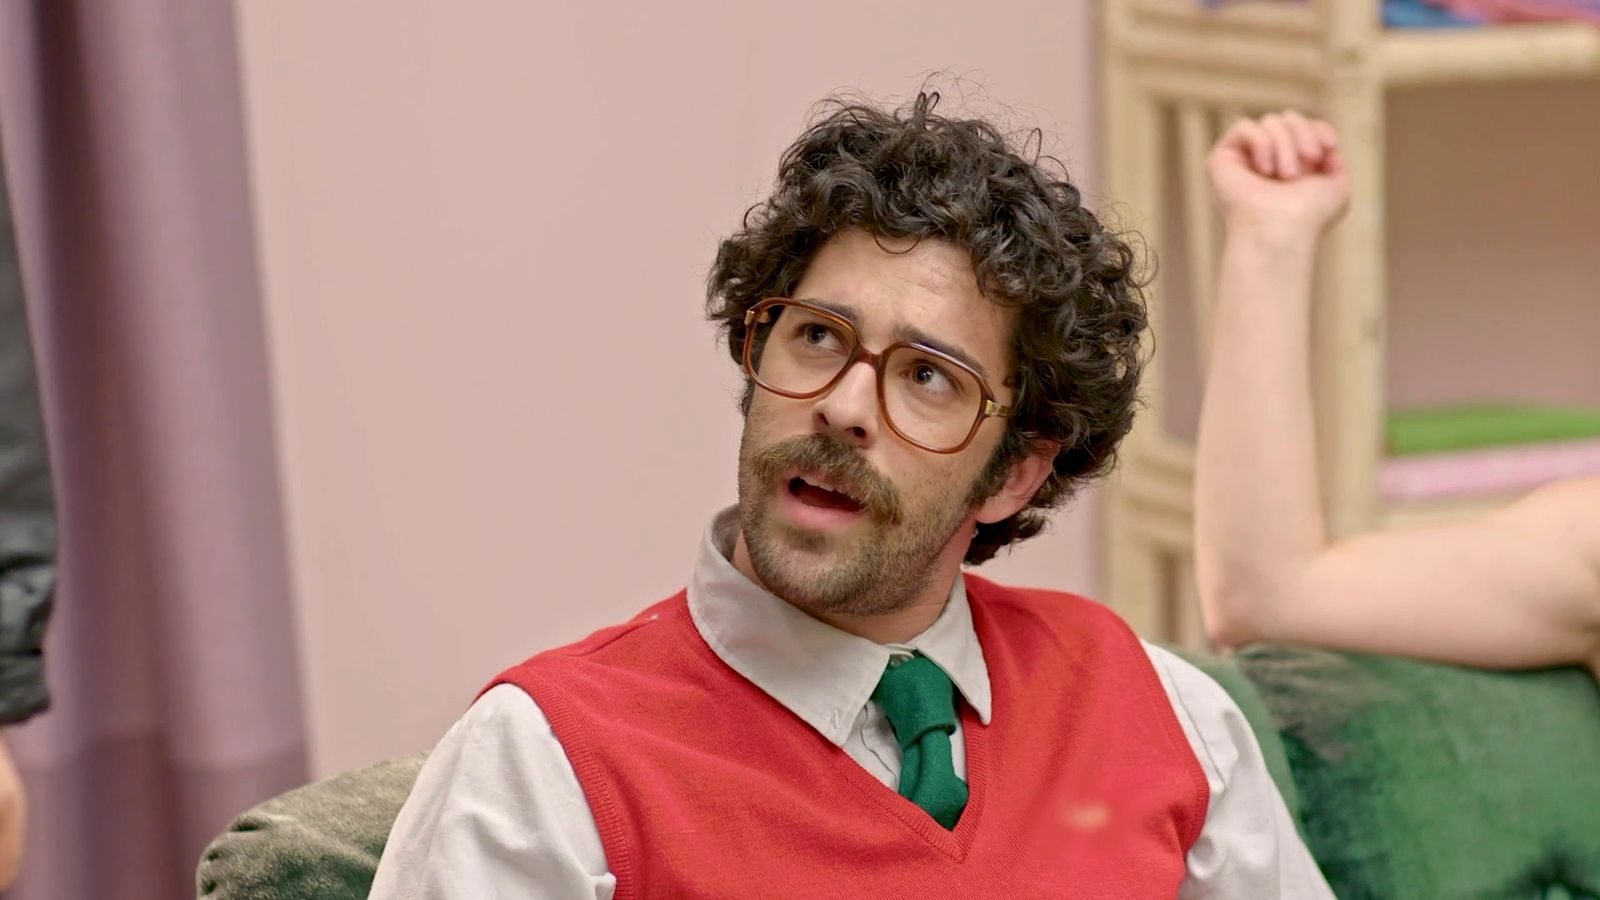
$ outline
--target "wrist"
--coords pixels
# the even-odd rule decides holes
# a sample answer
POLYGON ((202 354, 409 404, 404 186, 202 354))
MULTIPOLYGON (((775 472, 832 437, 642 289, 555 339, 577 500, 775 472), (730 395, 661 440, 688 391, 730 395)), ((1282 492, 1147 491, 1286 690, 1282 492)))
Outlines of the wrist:
POLYGON ((1291 253, 1313 255, 1321 239, 1322 229, 1319 225, 1282 216, 1255 212, 1239 212, 1228 215, 1223 222, 1227 243, 1276 253, 1291 253))
POLYGON ((1320 236, 1314 232, 1268 224, 1254 224, 1237 227, 1231 223, 1227 227, 1222 253, 1224 269, 1236 269, 1241 266, 1257 275, 1279 283, 1309 281, 1314 271, 1320 236))

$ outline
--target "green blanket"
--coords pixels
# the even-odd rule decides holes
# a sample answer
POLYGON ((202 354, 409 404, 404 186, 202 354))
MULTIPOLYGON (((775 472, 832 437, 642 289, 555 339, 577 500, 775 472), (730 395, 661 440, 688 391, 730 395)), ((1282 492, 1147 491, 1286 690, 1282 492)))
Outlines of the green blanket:
POLYGON ((1236 659, 1275 718, 1299 794, 1308 843, 1338 897, 1347 900, 1407 898, 1600 898, 1600 690, 1587 670, 1576 668, 1517 673, 1493 672, 1390 658, 1265 645, 1244 649, 1236 659))

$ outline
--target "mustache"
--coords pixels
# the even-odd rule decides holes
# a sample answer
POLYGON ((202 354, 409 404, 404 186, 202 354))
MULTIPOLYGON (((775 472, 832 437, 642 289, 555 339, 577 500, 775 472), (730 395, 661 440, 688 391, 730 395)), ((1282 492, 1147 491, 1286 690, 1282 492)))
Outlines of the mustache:
POLYGON ((770 483, 792 470, 815 474, 848 493, 877 521, 893 524, 901 521, 904 512, 899 493, 890 481, 880 474, 858 453, 835 438, 822 434, 809 434, 781 441, 755 452, 749 460, 753 471, 763 482, 770 483))

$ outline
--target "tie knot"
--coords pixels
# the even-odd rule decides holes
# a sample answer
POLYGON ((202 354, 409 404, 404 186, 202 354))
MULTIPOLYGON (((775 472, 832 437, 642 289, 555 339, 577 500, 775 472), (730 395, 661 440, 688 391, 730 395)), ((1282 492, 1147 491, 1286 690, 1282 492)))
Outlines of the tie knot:
POLYGON ((931 730, 937 729, 949 734, 953 733, 957 722, 953 683, 945 672, 930 659, 919 654, 901 663, 890 661, 871 698, 882 707, 903 750, 915 744, 931 730))

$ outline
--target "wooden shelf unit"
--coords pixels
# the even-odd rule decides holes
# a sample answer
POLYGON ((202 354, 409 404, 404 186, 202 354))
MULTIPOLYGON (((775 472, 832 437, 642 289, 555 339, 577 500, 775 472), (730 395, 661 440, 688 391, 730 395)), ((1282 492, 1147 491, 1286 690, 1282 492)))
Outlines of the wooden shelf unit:
MULTIPOLYGON (((1167 294, 1185 297, 1195 339, 1194 358, 1205 364, 1220 233, 1203 172, 1206 152, 1225 126, 1238 116, 1291 107, 1327 119, 1338 127, 1356 201, 1325 247, 1318 273, 1313 380, 1323 494, 1330 535, 1436 520, 1504 502, 1503 496, 1403 504, 1382 503, 1377 490, 1385 409, 1385 211, 1377 198, 1385 197, 1385 104, 1390 88, 1455 83, 1600 78, 1600 28, 1578 23, 1384 30, 1378 0, 1237 0, 1207 7, 1198 0, 1106 0, 1103 9, 1105 160, 1108 192, 1127 226, 1145 235, 1157 252, 1181 252, 1185 282, 1179 291, 1160 273, 1148 292, 1158 345, 1171 331, 1167 294)), ((1109 499, 1106 597, 1144 637, 1203 646, 1192 576, 1193 446, 1164 429, 1169 387, 1160 352, 1146 377, 1147 406, 1125 444, 1109 499)))

